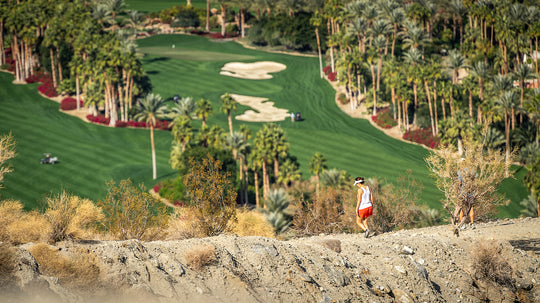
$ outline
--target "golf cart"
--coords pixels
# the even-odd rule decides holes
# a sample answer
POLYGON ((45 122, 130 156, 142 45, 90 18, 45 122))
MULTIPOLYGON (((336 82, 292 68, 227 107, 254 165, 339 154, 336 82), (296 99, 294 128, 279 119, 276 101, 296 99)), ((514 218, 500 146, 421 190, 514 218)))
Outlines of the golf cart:
POLYGON ((44 158, 41 159, 40 163, 43 164, 54 164, 58 163, 58 159, 57 157, 53 157, 52 158, 51 153, 43 153, 44 158))

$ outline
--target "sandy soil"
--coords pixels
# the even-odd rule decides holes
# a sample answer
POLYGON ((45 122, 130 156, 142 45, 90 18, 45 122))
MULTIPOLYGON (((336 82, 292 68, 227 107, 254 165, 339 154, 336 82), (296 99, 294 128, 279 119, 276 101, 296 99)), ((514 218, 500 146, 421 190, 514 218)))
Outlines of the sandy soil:
POLYGON ((261 61, 259 62, 250 63, 232 62, 228 63, 223 66, 220 73, 222 75, 240 78, 244 79, 257 80, 271 79, 272 77, 271 73, 276 73, 282 71, 286 69, 285 65, 280 63, 268 61, 261 61))

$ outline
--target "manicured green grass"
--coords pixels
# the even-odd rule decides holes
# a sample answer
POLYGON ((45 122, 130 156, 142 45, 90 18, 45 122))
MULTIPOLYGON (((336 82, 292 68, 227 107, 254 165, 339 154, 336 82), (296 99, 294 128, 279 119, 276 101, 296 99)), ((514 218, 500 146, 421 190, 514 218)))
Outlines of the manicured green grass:
MULTIPOLYGON (((439 201, 443 196, 436 188, 423 159, 430 153, 426 149, 388 137, 365 120, 352 118, 342 112, 334 102, 334 91, 328 83, 319 77, 317 58, 291 56, 246 49, 234 42, 218 42, 195 36, 163 35, 137 41, 142 49, 150 53, 143 58, 144 67, 152 81, 154 92, 168 98, 176 94, 212 100, 215 114, 209 120, 209 125, 218 125, 227 130, 226 115, 220 111, 219 97, 225 92, 269 98, 278 107, 301 113, 305 120, 301 122, 292 122, 288 119, 278 123, 285 131, 291 144, 291 154, 298 158, 304 178, 309 178, 308 162, 315 152, 321 152, 328 160, 328 167, 343 169, 353 176, 373 177, 393 182, 410 170, 413 177, 424 185, 420 201, 436 208, 441 208, 439 201), (219 75, 220 68, 231 60, 232 56, 242 62, 273 61, 285 64, 288 69, 274 74, 271 80, 247 80, 219 75), (208 58, 203 61, 182 60, 183 56, 162 51, 174 43, 180 54, 190 50, 199 58, 208 58), (220 54, 210 58, 207 56, 209 52, 220 54)), ((12 75, 0 73, 0 133, 14 132, 18 155, 12 162, 16 171, 6 176, 5 188, 0 191, 0 197, 21 200, 29 208, 38 208, 39 200, 46 194, 64 189, 97 201, 105 196, 105 181, 130 178, 137 183, 142 182, 152 187, 149 139, 148 130, 115 129, 89 124, 57 111, 60 105, 38 96, 35 85, 12 85, 12 75), (61 163, 57 165, 39 165, 42 152, 51 152, 60 158, 61 163)), ((168 163, 171 133, 157 131, 156 140, 159 178, 167 178, 175 175, 168 163)), ((520 182, 522 174, 515 180, 506 180, 502 189, 513 202, 504 211, 505 216, 514 217, 519 215, 519 203, 526 194, 520 182)), ((245 124, 256 132, 263 124, 234 120, 234 127, 245 124)), ((200 121, 194 121, 195 129, 200 128, 200 121)), ((240 106, 237 115, 248 109, 240 106)))
MULTIPOLYGON (((334 91, 328 83, 319 77, 317 58, 301 57, 263 52, 244 48, 235 42, 218 42, 195 36, 164 35, 147 38, 138 42, 142 50, 173 44, 183 52, 189 50, 196 52, 221 52, 223 55, 210 61, 186 61, 169 54, 153 52, 144 57, 143 61, 154 86, 154 91, 166 97, 170 97, 176 94, 193 97, 197 100, 202 97, 212 101, 216 115, 209 120, 209 124, 218 124, 227 130, 226 119, 224 113, 219 113, 219 96, 226 92, 268 98, 278 107, 301 112, 306 121, 292 123, 289 119, 278 123, 286 132, 291 144, 291 154, 298 158, 304 177, 309 176, 308 163, 314 152, 321 152, 328 160, 329 167, 343 169, 353 176, 374 177, 392 182, 396 181, 399 175, 406 175, 409 169, 412 173, 413 177, 424 184, 422 202, 436 208, 441 208, 440 200, 443 196, 436 188, 423 159, 430 153, 421 147, 390 138, 375 128, 366 120, 352 118, 342 112, 334 102, 334 91), (271 61, 280 62, 287 66, 286 70, 275 74, 272 80, 245 80, 219 75, 219 71, 224 64, 231 61, 226 56, 232 53, 253 58, 242 62, 271 61)), ((513 193, 514 198, 511 206, 505 208, 505 215, 514 217, 519 215, 519 202, 526 193, 520 182, 508 181, 507 190, 513 193)), ((234 125, 246 124, 256 132, 262 124, 235 120, 234 125)), ((240 114, 247 108, 241 107, 237 113, 240 114)))
MULTIPOLYGON (((157 12, 175 6, 188 4, 186 0, 151 0, 153 1, 145 0, 126 0, 126 2, 128 9, 135 10, 146 13, 157 12)), ((206 8, 206 0, 191 0, 192 6, 200 8, 206 8)), ((213 8, 216 5, 211 4, 213 8)))
MULTIPOLYGON (((153 186, 149 131, 141 129, 115 129, 84 122, 77 118, 59 112, 59 104, 42 97, 36 91, 37 84, 27 85, 12 85, 13 75, 0 72, 0 134, 12 133, 16 142, 17 156, 10 162, 15 171, 5 176, 4 188, 0 190, 0 199, 14 199, 22 201, 27 209, 40 209, 40 203, 46 195, 64 190, 96 201, 105 197, 106 189, 105 182, 109 180, 119 180, 129 178, 136 183, 144 183, 148 186, 153 186), (60 162, 54 165, 40 165, 43 152, 49 152, 58 157, 60 162)), ((156 131, 156 140, 159 177, 168 177, 173 171, 168 164, 171 136, 169 132, 156 131)))

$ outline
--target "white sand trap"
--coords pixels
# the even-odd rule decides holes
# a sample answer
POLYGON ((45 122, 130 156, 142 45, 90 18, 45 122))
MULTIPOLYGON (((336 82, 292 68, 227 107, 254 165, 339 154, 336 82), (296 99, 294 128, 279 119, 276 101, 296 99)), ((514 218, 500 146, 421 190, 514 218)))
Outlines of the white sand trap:
POLYGON ((282 71, 286 69, 286 65, 280 63, 268 61, 262 61, 253 63, 229 62, 223 66, 220 73, 222 75, 245 79, 256 80, 270 79, 273 77, 268 73, 276 73, 282 71))
POLYGON ((230 95, 239 103, 243 105, 248 106, 254 109, 245 111, 242 115, 237 115, 235 119, 244 121, 253 122, 273 122, 282 121, 291 116, 287 109, 278 108, 274 106, 274 102, 266 102, 268 98, 255 97, 235 94, 230 95))

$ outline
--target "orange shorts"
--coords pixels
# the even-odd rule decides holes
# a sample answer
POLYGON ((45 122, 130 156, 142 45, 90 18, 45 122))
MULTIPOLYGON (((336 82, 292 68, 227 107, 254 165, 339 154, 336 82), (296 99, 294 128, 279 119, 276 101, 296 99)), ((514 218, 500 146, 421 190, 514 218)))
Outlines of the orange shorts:
POLYGON ((358 209, 357 211, 357 215, 361 218, 367 218, 373 214, 373 210, 372 206, 369 206, 369 207, 362 209, 358 209))

